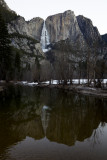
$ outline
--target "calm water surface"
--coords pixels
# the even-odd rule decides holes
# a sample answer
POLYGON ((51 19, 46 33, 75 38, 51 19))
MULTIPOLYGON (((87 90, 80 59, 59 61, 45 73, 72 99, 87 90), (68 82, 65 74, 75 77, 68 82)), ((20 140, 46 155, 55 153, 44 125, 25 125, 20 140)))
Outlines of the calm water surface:
POLYGON ((22 87, 23 86, 11 87, 7 90, 0 97, 0 160, 107 160, 107 100, 97 98, 93 97, 67 93, 61 90, 44 88, 22 87))

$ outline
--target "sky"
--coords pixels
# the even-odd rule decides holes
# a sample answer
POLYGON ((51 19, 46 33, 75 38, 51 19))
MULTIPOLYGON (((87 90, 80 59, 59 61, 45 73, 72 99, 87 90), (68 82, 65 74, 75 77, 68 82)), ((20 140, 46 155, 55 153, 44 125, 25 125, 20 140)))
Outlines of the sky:
POLYGON ((58 13, 62 13, 67 10, 71 10, 74 11, 75 15, 82 15, 92 20, 94 26, 98 26, 97 27, 101 35, 107 33, 107 0, 5 0, 9 7, 13 10, 19 15, 24 17, 27 20, 29 20, 35 17, 40 17, 44 19, 45 20, 48 16, 53 15, 58 13))

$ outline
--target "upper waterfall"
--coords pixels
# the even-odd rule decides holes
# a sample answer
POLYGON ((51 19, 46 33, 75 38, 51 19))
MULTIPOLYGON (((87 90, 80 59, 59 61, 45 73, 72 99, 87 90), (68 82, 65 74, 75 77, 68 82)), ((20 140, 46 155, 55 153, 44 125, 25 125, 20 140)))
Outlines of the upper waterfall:
POLYGON ((50 44, 48 32, 46 28, 46 25, 44 20, 44 22, 41 36, 41 41, 40 41, 43 52, 47 52, 50 48, 47 46, 50 44))

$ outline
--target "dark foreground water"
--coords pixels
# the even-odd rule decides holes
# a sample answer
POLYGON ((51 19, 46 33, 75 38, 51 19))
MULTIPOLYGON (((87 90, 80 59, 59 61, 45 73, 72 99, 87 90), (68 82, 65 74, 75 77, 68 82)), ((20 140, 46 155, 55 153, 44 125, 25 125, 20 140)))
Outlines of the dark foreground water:
POLYGON ((18 86, 16 87, 11 87, 0 96, 0 160, 107 160, 107 100, 100 99, 93 97, 86 96, 68 93, 61 90, 51 89, 46 88, 42 89, 35 88, 29 87, 24 87, 18 86))

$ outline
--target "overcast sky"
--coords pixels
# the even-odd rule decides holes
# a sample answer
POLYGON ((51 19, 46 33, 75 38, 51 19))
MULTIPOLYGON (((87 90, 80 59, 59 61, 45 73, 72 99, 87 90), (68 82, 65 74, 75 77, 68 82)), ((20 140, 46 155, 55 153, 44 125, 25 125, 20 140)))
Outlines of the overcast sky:
POLYGON ((98 29, 101 35, 107 33, 107 0, 5 0, 10 8, 15 11, 16 11, 16 13, 22 16, 27 20, 29 20, 35 17, 40 17, 44 19, 45 19, 50 15, 61 13, 67 10, 71 10, 74 11, 75 15, 83 15, 88 18, 90 18, 93 22, 94 25, 97 26, 98 29))

